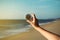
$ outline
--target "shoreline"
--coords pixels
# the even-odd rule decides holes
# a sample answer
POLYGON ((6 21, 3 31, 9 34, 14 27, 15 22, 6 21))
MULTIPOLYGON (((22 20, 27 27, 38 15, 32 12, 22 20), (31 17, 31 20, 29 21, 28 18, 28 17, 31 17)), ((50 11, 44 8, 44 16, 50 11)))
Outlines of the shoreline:
MULTIPOLYGON (((40 34, 40 33, 35 30, 36 29, 31 28, 28 32, 26 32, 18 34, 11 36, 3 38, 0 39, 1 40, 48 40, 40 34)), ((44 25, 42 25, 40 26, 47 30, 60 35, 60 30, 59 32, 60 28, 59 25, 60 27, 60 20, 55 21, 57 22, 52 22, 48 24, 44 25)))

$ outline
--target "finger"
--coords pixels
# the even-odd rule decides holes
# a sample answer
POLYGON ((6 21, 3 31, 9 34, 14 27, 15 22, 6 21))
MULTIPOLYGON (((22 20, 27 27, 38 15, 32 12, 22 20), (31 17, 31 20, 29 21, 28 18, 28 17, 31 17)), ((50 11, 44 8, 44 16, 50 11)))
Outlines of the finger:
POLYGON ((35 14, 32 15, 36 18, 35 14))
POLYGON ((33 18, 33 21, 35 21, 35 14, 31 14, 33 18))
POLYGON ((31 21, 27 20, 27 22, 31 24, 31 21))

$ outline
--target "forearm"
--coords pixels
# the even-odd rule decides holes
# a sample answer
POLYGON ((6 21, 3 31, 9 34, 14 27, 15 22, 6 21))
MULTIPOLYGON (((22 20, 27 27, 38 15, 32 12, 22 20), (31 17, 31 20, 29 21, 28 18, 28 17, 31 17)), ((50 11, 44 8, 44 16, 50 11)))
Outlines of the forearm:
POLYGON ((27 22, 31 24, 33 28, 34 28, 39 32, 46 38, 49 40, 60 40, 59 38, 60 37, 44 29, 39 26, 38 21, 35 15, 34 14, 32 15, 33 19, 31 22, 31 20, 27 20, 27 22))
POLYGON ((36 30, 42 34, 43 36, 49 40, 59 40, 59 37, 56 35, 47 31, 44 29, 38 26, 33 26, 36 30))

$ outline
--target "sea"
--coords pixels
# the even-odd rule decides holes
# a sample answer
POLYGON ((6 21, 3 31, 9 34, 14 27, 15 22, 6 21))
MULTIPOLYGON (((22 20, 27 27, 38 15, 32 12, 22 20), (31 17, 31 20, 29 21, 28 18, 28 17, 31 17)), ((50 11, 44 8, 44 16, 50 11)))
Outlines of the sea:
MULTIPOLYGON (((29 30, 29 29, 33 28, 29 25, 30 24, 25 21, 27 20, 0 20, 0 38, 2 38, 14 35, 25 32, 28 32, 29 30)), ((45 25, 51 22, 55 21, 55 19, 40 19, 38 21, 40 26, 41 25, 45 25)))

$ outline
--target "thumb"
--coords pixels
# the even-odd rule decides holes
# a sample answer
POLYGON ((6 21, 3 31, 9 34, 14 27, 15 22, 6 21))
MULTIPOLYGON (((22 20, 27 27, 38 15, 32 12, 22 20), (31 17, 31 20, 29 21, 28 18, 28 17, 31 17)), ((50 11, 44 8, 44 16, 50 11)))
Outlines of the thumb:
POLYGON ((32 24, 31 21, 27 20, 28 23, 32 24))

